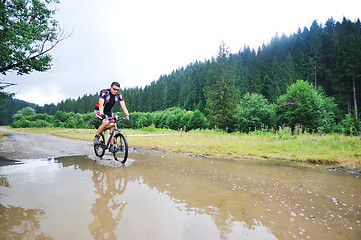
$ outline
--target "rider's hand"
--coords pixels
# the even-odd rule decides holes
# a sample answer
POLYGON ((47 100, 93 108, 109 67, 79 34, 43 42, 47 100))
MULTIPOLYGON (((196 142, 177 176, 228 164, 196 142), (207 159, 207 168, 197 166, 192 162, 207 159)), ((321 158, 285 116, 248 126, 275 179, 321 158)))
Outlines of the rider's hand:
POLYGON ((107 115, 103 114, 101 114, 101 116, 102 120, 106 120, 107 119, 107 115))
POLYGON ((129 116, 128 114, 126 117, 127 120, 130 120, 131 118, 130 114, 129 116))

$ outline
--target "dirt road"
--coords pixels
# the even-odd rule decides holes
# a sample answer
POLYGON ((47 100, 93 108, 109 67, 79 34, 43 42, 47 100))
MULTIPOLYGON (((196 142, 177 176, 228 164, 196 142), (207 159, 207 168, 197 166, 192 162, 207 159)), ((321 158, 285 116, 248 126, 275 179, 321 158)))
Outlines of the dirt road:
POLYGON ((65 138, 59 137, 44 133, 28 133, 15 131, 3 128, 0 128, 0 132, 10 133, 7 135, 2 137, 2 144, 0 147, 0 156, 9 159, 20 159, 43 158, 65 156, 82 155, 93 156, 93 146, 91 141, 84 141, 65 138))

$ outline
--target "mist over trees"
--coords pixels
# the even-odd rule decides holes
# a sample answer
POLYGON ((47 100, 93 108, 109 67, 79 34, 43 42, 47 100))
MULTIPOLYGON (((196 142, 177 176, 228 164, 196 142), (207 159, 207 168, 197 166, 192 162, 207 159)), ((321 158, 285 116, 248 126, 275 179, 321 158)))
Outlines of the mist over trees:
MULTIPOLYGON (((210 128, 219 128, 229 131, 246 131, 263 127, 276 127, 282 125, 288 125, 294 128, 298 123, 313 131, 317 128, 331 129, 338 124, 346 124, 351 125, 356 129, 360 128, 359 113, 358 107, 360 103, 361 93, 361 28, 360 19, 354 22, 345 18, 340 22, 336 22, 331 18, 323 25, 314 20, 310 28, 306 27, 289 36, 277 34, 268 45, 264 45, 255 50, 245 46, 238 53, 229 53, 225 43, 221 43, 218 54, 213 59, 193 63, 162 76, 143 88, 123 88, 122 93, 129 111, 133 113, 162 111, 174 107, 190 111, 198 111, 206 117, 210 128), (263 105, 253 109, 264 109, 264 112, 250 112, 251 104, 247 110, 247 104, 258 102, 263 105), (301 112, 304 119, 293 119, 292 115, 300 117, 301 112), (301 100, 302 93, 305 98, 309 97, 309 102, 301 100), (297 105, 302 103, 304 108, 297 105)), ((94 106, 98 99, 98 94, 92 94, 74 99, 68 99, 56 105, 52 104, 36 108, 37 113, 44 113, 52 115, 59 111, 79 113, 88 113, 93 112, 94 106)), ((120 112, 120 108, 116 105, 115 112, 120 112)))

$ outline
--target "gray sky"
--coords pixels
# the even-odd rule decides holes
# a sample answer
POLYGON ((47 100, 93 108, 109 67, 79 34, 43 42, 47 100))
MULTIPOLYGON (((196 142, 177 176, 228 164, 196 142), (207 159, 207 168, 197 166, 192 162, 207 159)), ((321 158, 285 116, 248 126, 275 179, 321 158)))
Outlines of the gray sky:
POLYGON ((276 33, 289 35, 305 27, 309 28, 314 20, 323 25, 331 17, 340 22, 344 16, 353 21, 360 17, 361 0, 305 0, 301 1, 281 0, 180 0, 71 0, 62 0, 56 7, 58 10, 55 17, 65 31, 73 32, 72 36, 59 44, 51 53, 53 57, 53 66, 51 70, 42 73, 34 72, 28 75, 19 76, 12 73, 0 77, 1 79, 18 85, 7 88, 7 91, 16 93, 15 98, 39 104, 57 103, 68 98, 77 98, 86 94, 93 94, 104 88, 108 88, 111 82, 118 81, 122 87, 143 87, 161 76, 196 61, 203 61, 217 55, 219 46, 222 40, 226 43, 232 53, 236 53, 246 45, 256 49, 263 43, 267 44, 276 33))

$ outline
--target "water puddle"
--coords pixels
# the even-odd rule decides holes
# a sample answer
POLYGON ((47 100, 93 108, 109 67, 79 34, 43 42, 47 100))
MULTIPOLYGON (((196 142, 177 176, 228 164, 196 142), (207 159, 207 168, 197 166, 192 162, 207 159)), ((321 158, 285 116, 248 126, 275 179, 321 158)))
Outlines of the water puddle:
POLYGON ((325 169, 305 167, 283 162, 207 159, 186 157, 182 155, 157 155, 133 154, 125 166, 110 160, 93 160, 83 156, 48 159, 33 159, 19 162, 0 160, 0 239, 208 239, 361 239, 361 178, 357 175, 340 172, 330 172, 325 169))

